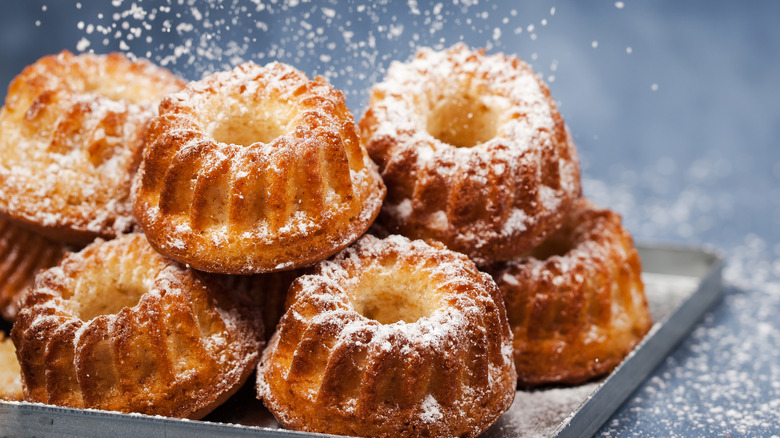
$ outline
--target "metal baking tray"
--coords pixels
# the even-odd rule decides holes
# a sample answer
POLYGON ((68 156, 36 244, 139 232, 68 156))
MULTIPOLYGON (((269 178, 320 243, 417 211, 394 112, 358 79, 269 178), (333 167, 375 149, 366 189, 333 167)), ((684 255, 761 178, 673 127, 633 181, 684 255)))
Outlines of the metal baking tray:
MULTIPOLYGON (((646 291, 655 324, 646 337, 624 361, 607 378, 575 387, 548 388, 534 391, 518 391, 512 407, 482 436, 489 438, 510 436, 557 437, 591 436, 615 411, 721 297, 722 256, 712 251, 699 249, 658 245, 639 245, 646 291)), ((57 436, 102 437, 110 436, 263 437, 287 437, 328 436, 282 430, 270 414, 254 396, 253 379, 227 402, 201 421, 184 420, 153 416, 67 408, 24 402, 0 402, 0 436, 39 437, 57 436)))

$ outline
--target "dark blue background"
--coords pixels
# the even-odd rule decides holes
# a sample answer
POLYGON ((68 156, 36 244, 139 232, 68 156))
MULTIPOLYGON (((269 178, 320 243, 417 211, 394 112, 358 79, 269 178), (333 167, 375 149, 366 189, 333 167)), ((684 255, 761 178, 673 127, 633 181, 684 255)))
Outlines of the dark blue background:
POLYGON ((780 2, 688 1, 625 2, 621 9, 613 2, 456 2, 341 3, 329 2, 258 5, 249 1, 195 2, 166 8, 167 2, 134 2, 155 16, 131 14, 133 1, 85 1, 81 2, 37 1, 5 2, 0 24, 0 83, 7 84, 21 69, 43 55, 79 47, 98 52, 121 50, 152 58, 191 80, 250 58, 260 63, 276 60, 291 63, 310 75, 323 74, 344 91, 357 117, 363 112, 369 86, 380 79, 390 60, 406 60, 419 45, 445 47, 461 40, 472 46, 513 53, 528 61, 546 79, 579 146, 586 195, 620 212, 638 241, 668 241, 715 246, 727 255, 728 296, 599 433, 609 436, 771 435, 780 433, 780 322, 780 184, 780 2), (111 29, 105 36, 98 30, 87 33, 90 24, 111 29), (190 40, 189 54, 175 51, 190 40))

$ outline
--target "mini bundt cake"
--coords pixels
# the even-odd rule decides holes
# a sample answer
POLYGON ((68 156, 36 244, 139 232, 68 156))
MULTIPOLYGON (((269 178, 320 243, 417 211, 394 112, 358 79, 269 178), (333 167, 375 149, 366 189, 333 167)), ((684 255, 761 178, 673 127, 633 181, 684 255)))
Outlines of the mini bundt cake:
POLYGON ((11 401, 22 401, 23 395, 20 368, 15 352, 15 348, 10 338, 6 338, 5 333, 0 330, 0 400, 11 401))
POLYGON ((200 418, 225 400, 244 383, 256 365, 263 342, 262 316, 250 289, 234 287, 240 283, 222 277, 193 271, 159 255, 141 234, 129 234, 110 241, 98 240, 80 252, 68 254, 59 265, 40 274, 32 287, 22 298, 18 318, 11 332, 19 357, 26 400, 82 408, 92 408, 178 417, 200 418))
POLYGON ((285 427, 313 432, 366 436, 476 436, 493 423, 512 403, 515 393, 516 376, 511 353, 511 335, 500 294, 492 280, 463 255, 448 250, 438 242, 411 241, 398 235, 381 240, 367 234, 351 247, 314 267, 311 274, 297 278, 288 292, 287 310, 263 355, 258 371, 258 396, 285 427))
POLYGON ((641 263, 631 237, 622 225, 620 216, 612 211, 596 207, 592 202, 582 198, 576 201, 563 226, 530 254, 487 268, 503 293, 509 319, 514 335, 514 355, 519 385, 525 387, 547 384, 578 384, 609 372, 639 343, 651 327, 652 323, 641 279, 641 263))
POLYGON ((409 63, 392 63, 384 81, 374 86, 367 112, 360 122, 362 142, 378 165, 388 193, 378 220, 392 233, 399 233, 409 237, 440 240, 451 249, 467 254, 478 266, 509 259, 534 247, 561 224, 571 204, 580 194, 579 166, 575 147, 548 89, 527 64, 515 57, 472 51, 461 43, 441 52, 423 48, 409 63))
POLYGON ((144 134, 162 96, 180 89, 185 84, 168 71, 143 60, 131 61, 121 54, 99 55, 85 54, 77 55, 64 51, 57 55, 46 56, 29 66, 11 82, 4 106, 0 112, 0 213, 55 240, 89 244, 96 236, 109 238, 129 230, 133 224, 130 196, 131 177, 140 162, 144 134))
POLYGON ((63 244, 53 242, 37 234, 17 226, 13 222, 0 218, 0 315, 5 319, 12 322, 16 319, 17 309, 17 300, 26 287, 32 284, 34 278, 38 271, 56 265, 66 250, 63 244))
POLYGON ((164 99, 146 141, 147 147, 134 184, 134 212, 151 244, 163 254, 200 270, 234 274, 264 273, 304 266, 326 258, 344 248, 363 234, 379 212, 386 191, 374 164, 358 141, 356 126, 342 94, 320 77, 311 80, 289 65, 273 62, 264 67, 248 62, 230 71, 213 74, 164 99))

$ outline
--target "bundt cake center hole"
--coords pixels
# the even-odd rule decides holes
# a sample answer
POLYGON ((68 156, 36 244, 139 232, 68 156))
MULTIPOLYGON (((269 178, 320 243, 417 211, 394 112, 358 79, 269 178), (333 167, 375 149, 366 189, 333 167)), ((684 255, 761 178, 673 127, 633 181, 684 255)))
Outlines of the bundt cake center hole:
POLYGON ((351 296, 352 304, 358 313, 367 318, 378 321, 382 324, 391 324, 402 321, 406 323, 413 323, 424 317, 430 317, 436 309, 435 300, 431 300, 424 291, 428 290, 426 286, 412 284, 406 281, 399 280, 397 275, 384 275, 362 283, 361 290, 351 296))
POLYGON ((275 104, 268 102, 261 105, 236 99, 223 101, 211 109, 209 119, 215 121, 208 125, 207 133, 218 142, 243 146, 249 146, 256 143, 269 143, 286 133, 289 122, 289 108, 282 102, 275 104))
POLYGON ((80 305, 76 312, 82 320, 87 321, 102 315, 112 315, 116 314, 125 307, 132 307, 136 305, 145 291, 143 285, 127 284, 114 284, 112 285, 93 285, 95 287, 81 288, 75 292, 74 301, 80 305))
MULTIPOLYGON (((95 256, 88 260, 78 281, 73 288, 64 292, 63 297, 69 304, 75 315, 84 321, 88 321, 96 317, 104 315, 115 315, 126 307, 133 307, 137 305, 142 297, 149 289, 148 276, 157 274, 153 272, 147 272, 141 269, 129 271, 117 271, 109 266, 128 262, 110 255, 105 260, 95 256)), ((148 262, 149 258, 160 257, 149 250, 149 254, 134 254, 125 256, 135 258, 133 263, 137 263, 141 266, 151 266, 148 262)))
POLYGON ((485 142, 493 138, 497 135, 501 114, 504 108, 502 98, 489 95, 481 95, 475 90, 469 90, 457 94, 445 95, 432 101, 428 121, 427 130, 435 138, 444 143, 457 147, 472 147, 485 142))

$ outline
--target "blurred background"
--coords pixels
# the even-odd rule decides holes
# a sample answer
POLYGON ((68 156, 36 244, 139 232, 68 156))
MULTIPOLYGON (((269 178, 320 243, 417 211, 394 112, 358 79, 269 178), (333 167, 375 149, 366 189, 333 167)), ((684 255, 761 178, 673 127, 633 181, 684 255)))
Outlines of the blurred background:
POLYGON ((205 2, 190 0, 148 1, 135 0, 81 1, 28 0, 23 2, 5 2, 0 21, 0 83, 4 88, 17 73, 43 55, 62 51, 120 51, 149 59, 191 80, 248 60, 262 64, 275 60, 292 64, 310 75, 323 75, 344 92, 357 119, 364 111, 370 86, 381 78, 390 61, 408 59, 419 46, 447 47, 459 41, 494 52, 514 53, 528 62, 548 84, 576 140, 582 164, 585 195, 620 212, 636 240, 714 246, 727 256, 726 280, 733 286, 725 306, 716 311, 602 430, 601 435, 761 434, 780 424, 780 358, 774 350, 767 352, 763 346, 780 344, 780 327, 774 311, 780 311, 780 56, 780 1, 735 2, 726 0, 654 1, 485 1, 471 0, 376 2, 229 0, 205 2), (685 390, 682 394, 663 390, 670 380, 685 390), (729 359, 736 352, 745 356, 737 362, 729 359), (746 381, 760 382, 751 391, 746 381), (722 381, 711 374, 731 376, 722 381))

